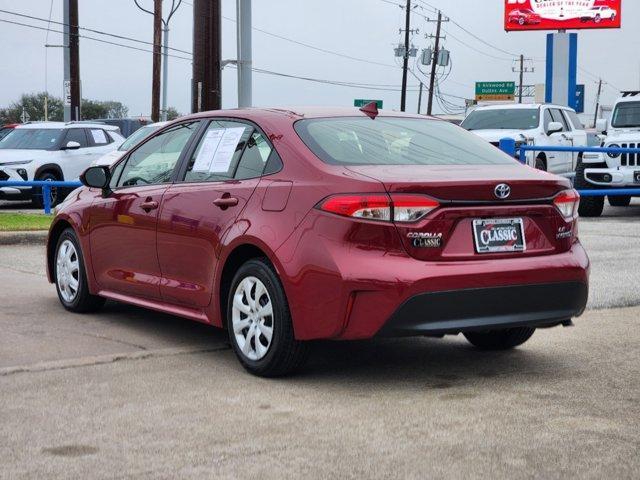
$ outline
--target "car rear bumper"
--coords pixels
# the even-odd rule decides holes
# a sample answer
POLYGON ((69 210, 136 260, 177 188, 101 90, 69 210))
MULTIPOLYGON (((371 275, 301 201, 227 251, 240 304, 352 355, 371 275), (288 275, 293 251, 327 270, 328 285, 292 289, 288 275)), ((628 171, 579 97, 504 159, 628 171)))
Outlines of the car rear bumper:
POLYGON ((580 282, 565 282, 559 283, 540 284, 459 290, 419 294, 410 298, 401 305, 378 333, 379 336, 401 336, 455 334, 466 331, 492 330, 524 326, 542 327, 555 326, 581 314, 586 306, 588 295, 588 285, 580 282))

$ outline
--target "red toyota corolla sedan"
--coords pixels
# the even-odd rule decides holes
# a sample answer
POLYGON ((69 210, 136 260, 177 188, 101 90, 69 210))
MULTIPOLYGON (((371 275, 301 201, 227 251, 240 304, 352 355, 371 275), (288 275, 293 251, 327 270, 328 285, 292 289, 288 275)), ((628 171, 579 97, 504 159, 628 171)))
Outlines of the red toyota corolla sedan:
POLYGON ((363 339, 379 336, 437 336, 463 334, 472 344, 483 349, 508 349, 524 343, 537 328, 567 325, 584 310, 587 301, 589 260, 577 237, 577 194, 565 179, 524 166, 476 136, 444 121, 392 112, 378 112, 371 106, 361 109, 254 109, 208 112, 183 118, 158 131, 111 167, 92 167, 81 176, 84 184, 59 206, 48 240, 48 274, 64 307, 73 312, 95 311, 109 299, 158 310, 227 329, 232 346, 244 368, 257 375, 274 376, 289 373, 304 361, 310 339, 363 339))
POLYGON ((517 23, 522 26, 527 25, 534 25, 542 23, 542 16, 529 9, 520 9, 518 10, 514 10, 510 12, 508 17, 510 23, 517 23))

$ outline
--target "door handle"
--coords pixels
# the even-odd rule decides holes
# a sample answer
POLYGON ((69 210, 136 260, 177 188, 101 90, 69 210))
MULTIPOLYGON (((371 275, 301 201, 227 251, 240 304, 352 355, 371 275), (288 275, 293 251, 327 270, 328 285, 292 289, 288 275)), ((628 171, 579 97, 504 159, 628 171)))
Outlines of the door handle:
POLYGON ((158 202, 151 200, 147 200, 140 205, 140 208, 144 210, 144 211, 148 213, 152 210, 154 210, 158 208, 158 202))
POLYGON ((229 197, 221 197, 213 201, 213 204, 218 207, 224 210, 230 207, 238 205, 239 201, 237 198, 228 196, 229 197))

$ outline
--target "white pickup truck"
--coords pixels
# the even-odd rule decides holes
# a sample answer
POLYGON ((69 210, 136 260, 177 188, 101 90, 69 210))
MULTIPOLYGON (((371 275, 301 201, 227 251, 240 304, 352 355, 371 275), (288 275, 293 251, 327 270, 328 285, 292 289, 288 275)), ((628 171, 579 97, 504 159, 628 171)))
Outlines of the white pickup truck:
MULTIPOLYGON (((620 154, 584 153, 583 157, 577 168, 575 184, 578 189, 618 188, 640 188, 640 154, 620 154)), ((610 121, 603 119, 598 119, 596 127, 597 131, 605 136, 603 147, 620 148, 640 148, 640 91, 626 92, 616 101, 610 121)), ((601 215, 604 207, 604 197, 583 197, 580 202, 579 213, 583 216, 595 217, 601 215)), ((631 200, 631 196, 609 196, 609 205, 623 207, 628 206, 631 200)))
MULTIPOLYGON (((501 104, 478 107, 466 117, 461 126, 497 146, 502 138, 513 138, 517 145, 562 146, 587 146, 587 134, 576 113, 573 109, 563 106, 547 104, 501 104)), ((565 176, 572 176, 581 155, 577 153, 565 152, 542 152, 529 152, 526 157, 527 164, 538 169, 565 176)))

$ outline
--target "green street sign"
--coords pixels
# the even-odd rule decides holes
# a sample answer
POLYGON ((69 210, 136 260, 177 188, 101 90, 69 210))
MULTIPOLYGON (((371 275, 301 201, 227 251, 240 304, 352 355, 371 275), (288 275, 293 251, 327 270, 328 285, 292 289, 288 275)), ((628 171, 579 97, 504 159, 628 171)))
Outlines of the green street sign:
POLYGON ((514 82, 476 82, 476 100, 511 100, 514 98, 516 86, 514 82))
POLYGON ((359 107, 359 108, 363 107, 368 104, 374 102, 376 103, 378 109, 383 109, 383 101, 381 100, 361 99, 355 99, 354 102, 354 107, 359 107))

